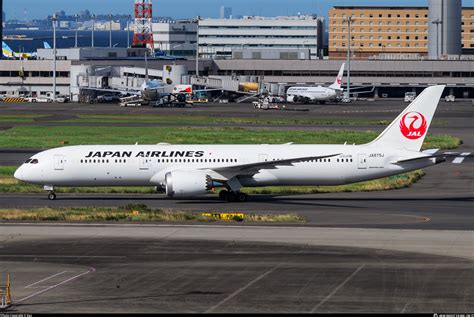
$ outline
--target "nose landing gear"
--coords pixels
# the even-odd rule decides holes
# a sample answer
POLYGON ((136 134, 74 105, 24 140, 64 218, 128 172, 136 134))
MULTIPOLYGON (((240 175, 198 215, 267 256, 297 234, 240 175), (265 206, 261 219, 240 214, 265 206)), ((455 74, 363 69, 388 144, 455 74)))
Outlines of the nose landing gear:
POLYGON ((50 193, 49 191, 48 198, 50 200, 56 200, 56 195, 52 190, 50 193))
POLYGON ((56 195, 54 190, 54 186, 45 185, 44 188, 44 190, 49 192, 48 195, 48 199, 51 200, 56 200, 56 195))

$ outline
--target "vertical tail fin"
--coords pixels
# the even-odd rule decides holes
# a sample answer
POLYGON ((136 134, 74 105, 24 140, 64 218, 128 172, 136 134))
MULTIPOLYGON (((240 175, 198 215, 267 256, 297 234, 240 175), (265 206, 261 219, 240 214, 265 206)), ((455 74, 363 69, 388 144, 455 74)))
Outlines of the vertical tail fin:
POLYGON ((344 74, 345 63, 343 63, 340 68, 338 75, 336 78, 335 82, 330 86, 328 87, 335 90, 340 90, 341 88, 342 83, 342 79, 344 74))
POLYGON ((368 145, 389 146, 414 151, 420 151, 437 107, 445 86, 443 84, 426 88, 387 128, 373 141, 368 145))
POLYGON ((2 40, 2 49, 6 51, 11 53, 13 52, 11 48, 4 42, 2 40))
POLYGON ((14 57, 14 53, 8 45, 3 41, 2 42, 2 55, 6 58, 12 58, 14 57))
POLYGON ((44 41, 43 44, 45 49, 52 49, 52 48, 49 44, 48 42, 44 41))

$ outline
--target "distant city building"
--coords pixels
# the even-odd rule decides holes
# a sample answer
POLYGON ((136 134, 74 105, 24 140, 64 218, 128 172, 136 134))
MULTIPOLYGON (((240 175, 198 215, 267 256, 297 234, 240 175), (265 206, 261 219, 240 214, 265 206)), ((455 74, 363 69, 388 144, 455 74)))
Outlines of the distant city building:
MULTIPOLYGON (((428 7, 398 7, 376 6, 337 6, 330 9, 328 16, 329 20, 328 32, 329 30, 329 58, 334 59, 342 59, 347 57, 348 31, 347 17, 351 17, 351 38, 352 56, 356 58, 385 57, 390 58, 395 56, 408 59, 426 57, 428 53, 430 24, 428 7)), ((462 30, 464 34, 461 47, 467 48, 474 47, 474 11, 474 7, 463 7, 462 30)))
POLYGON ((181 56, 195 56, 197 39, 197 28, 198 26, 197 21, 185 20, 187 21, 176 21, 153 23, 152 27, 154 38, 154 43, 155 49, 163 51, 170 55, 181 56))
POLYGON ((108 21, 103 21, 101 22, 96 22, 94 28, 95 26, 95 30, 110 31, 108 30, 117 31, 121 30, 121 27, 120 22, 112 21, 111 23, 108 21))
POLYGON ((230 19, 232 16, 232 8, 230 7, 221 6, 220 11, 219 19, 230 19))
POLYGON ((91 18, 91 14, 89 10, 82 10, 84 11, 80 11, 79 14, 80 19, 84 21, 85 20, 89 20, 91 18))
POLYGON ((58 18, 61 19, 62 19, 66 17, 66 12, 63 10, 59 10, 61 11, 58 11, 55 13, 58 18))
POLYGON ((231 58, 233 50, 237 48, 242 49, 306 49, 310 50, 311 56, 314 59, 322 55, 324 19, 320 17, 308 16, 290 16, 270 18, 266 17, 262 17, 249 16, 241 19, 205 19, 199 21, 199 54, 205 58, 231 58))

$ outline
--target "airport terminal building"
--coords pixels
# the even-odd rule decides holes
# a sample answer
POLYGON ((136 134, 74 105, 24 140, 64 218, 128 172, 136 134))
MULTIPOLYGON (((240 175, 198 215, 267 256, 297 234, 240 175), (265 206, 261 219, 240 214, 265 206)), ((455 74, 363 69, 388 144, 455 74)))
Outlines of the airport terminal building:
MULTIPOLYGON (((155 47, 171 55, 186 56, 186 60, 149 59, 148 65, 153 78, 164 79, 164 70, 167 65, 179 70, 179 75, 175 82, 234 92, 238 90, 239 82, 255 82, 267 84, 272 88, 269 93, 284 94, 287 88, 293 85, 325 85, 333 83, 341 64, 347 56, 346 35, 349 30, 344 22, 349 16, 353 18, 351 29, 351 85, 371 88, 364 96, 379 97, 401 97, 406 91, 420 91, 428 86, 439 84, 447 85, 446 93, 452 94, 459 98, 474 98, 474 55, 462 54, 474 46, 474 7, 457 8, 458 15, 449 7, 435 7, 435 11, 424 7, 335 7, 329 11, 329 56, 322 56, 323 33, 324 19, 314 16, 295 16, 268 18, 251 16, 240 19, 205 19, 154 23, 155 47), (439 36, 432 36, 433 28, 429 23, 437 14, 455 24, 461 23, 461 31, 446 43, 440 29, 439 36), (428 56, 433 45, 438 54, 428 56), (195 55, 197 46, 199 50, 199 59, 196 64, 195 55), (200 77, 195 77, 197 64, 200 77)), ((145 78, 144 49, 120 48, 73 48, 58 50, 57 93, 71 95, 71 100, 80 100, 80 94, 100 89, 126 89, 129 83, 136 90, 145 78)), ((52 92, 53 80, 52 72, 53 58, 52 49, 38 49, 38 60, 3 60, 0 64, 0 95, 15 96, 25 95, 42 96, 52 92)))
MULTIPOLYGON (((299 16, 277 17, 273 18, 254 16, 247 16, 240 19, 209 19, 199 20, 199 47, 200 55, 206 59, 217 59, 232 58, 232 52, 237 49, 308 49, 310 52, 310 58, 315 59, 322 58, 323 50, 324 20, 322 17, 310 16, 299 16)), ((257 51, 254 54, 257 59, 259 55, 257 51)))

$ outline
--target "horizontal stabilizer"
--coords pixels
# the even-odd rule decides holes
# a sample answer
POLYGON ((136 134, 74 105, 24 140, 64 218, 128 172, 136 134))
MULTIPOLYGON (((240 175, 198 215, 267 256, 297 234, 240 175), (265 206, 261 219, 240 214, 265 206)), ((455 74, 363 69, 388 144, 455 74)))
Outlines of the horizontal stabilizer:
POLYGON ((431 155, 427 156, 424 156, 407 159, 400 160, 392 162, 390 163, 393 164, 400 164, 405 163, 418 161, 428 159, 436 159, 436 164, 442 163, 442 162, 446 161, 446 156, 444 155, 431 155))

